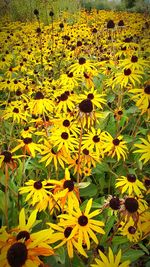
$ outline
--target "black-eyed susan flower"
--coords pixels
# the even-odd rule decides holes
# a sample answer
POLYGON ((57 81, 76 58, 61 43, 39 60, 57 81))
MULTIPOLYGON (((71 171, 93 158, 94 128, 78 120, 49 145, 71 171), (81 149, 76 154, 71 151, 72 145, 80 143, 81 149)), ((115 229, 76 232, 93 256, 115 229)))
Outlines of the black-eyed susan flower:
POLYGON ((77 75, 83 75, 85 72, 95 74, 97 70, 93 62, 90 61, 90 60, 83 57, 81 57, 79 58, 77 63, 75 63, 69 67, 69 71, 75 73, 77 75))
POLYGON ((52 161, 54 165, 56 170, 57 170, 59 165, 64 169, 65 165, 65 163, 68 163, 68 161, 63 152, 63 149, 58 150, 54 148, 50 141, 51 140, 48 140, 44 139, 44 144, 41 145, 41 156, 42 156, 39 162, 45 162, 45 166, 47 167, 52 161))
POLYGON ((120 60, 119 63, 120 67, 131 68, 131 70, 143 70, 145 66, 146 67, 147 66, 148 68, 148 61, 143 59, 143 58, 136 56, 138 55, 133 54, 130 58, 125 58, 124 60, 120 60))
POLYGON ((114 78, 112 83, 113 83, 112 85, 113 89, 116 85, 120 85, 122 89, 124 87, 125 87, 130 83, 135 86, 135 82, 138 82, 136 83, 140 84, 140 80, 142 79, 142 74, 143 76, 144 72, 140 70, 134 70, 134 71, 129 68, 124 68, 123 70, 119 72, 119 71, 115 74, 115 78, 114 78))
POLYGON ((106 199, 102 208, 102 210, 106 208, 109 208, 110 212, 110 214, 117 214, 121 208, 121 199, 120 201, 119 197, 115 196, 110 196, 112 195, 108 196, 108 198, 106 199))
POLYGON ((35 151, 41 152, 41 145, 39 144, 37 144, 33 142, 32 137, 26 137, 25 138, 24 137, 22 141, 21 139, 16 140, 20 143, 13 149, 12 148, 12 152, 14 152, 20 149, 21 147, 22 149, 24 154, 28 153, 30 155, 33 157, 35 157, 35 151))
POLYGON ((121 263, 121 250, 119 250, 119 252, 115 255, 114 255, 112 250, 109 246, 109 250, 108 257, 106 257, 106 256, 103 252, 99 250, 99 253, 100 259, 98 258, 95 259, 96 264, 91 264, 91 267, 107 267, 105 266, 109 267, 113 267, 111 266, 118 267, 129 267, 130 261, 123 261, 125 262, 121 263))
POLYGON ((42 181, 38 180, 40 181, 28 180, 30 181, 25 182, 25 186, 19 188, 19 193, 22 194, 27 194, 25 201, 30 201, 30 204, 34 206, 36 204, 39 202, 41 202, 48 198, 47 197, 49 194, 51 197, 52 193, 53 192, 48 191, 48 189, 52 189, 54 187, 50 184, 48 184, 48 180, 42 181))
POLYGON ((126 192, 127 193, 130 195, 134 194, 138 196, 142 194, 142 191, 145 191, 146 189, 143 183, 138 179, 137 178, 134 174, 130 174, 130 173, 125 177, 126 176, 122 176, 118 178, 117 177, 116 184, 116 188, 120 188, 122 194, 126 192))
POLYGON ((82 149, 93 149, 93 151, 96 151, 97 155, 101 156, 102 158, 103 154, 103 150, 102 146, 103 142, 101 140, 101 131, 100 129, 96 129, 93 127, 91 127, 89 131, 88 132, 88 133, 83 134, 82 139, 82 149))
POLYGON ((48 114, 53 111, 54 106, 53 102, 49 98, 45 97, 43 93, 41 91, 37 91, 35 95, 33 100, 32 98, 28 104, 31 114, 39 115, 48 114))
POLYGON ((75 183, 70 178, 70 173, 67 167, 65 170, 65 175, 64 179, 58 181, 54 180, 50 180, 50 183, 54 186, 53 189, 53 194, 55 198, 55 199, 59 200, 60 206, 62 209, 63 211, 65 207, 66 204, 69 210, 72 209, 73 206, 79 206, 80 197, 79 196, 79 189, 75 183))
POLYGON ((70 89, 73 90, 73 88, 78 86, 78 83, 81 79, 79 76, 72 72, 66 72, 68 73, 61 74, 61 76, 59 78, 59 84, 62 86, 66 86, 70 89))
POLYGON ((84 91, 84 94, 80 94, 79 97, 79 102, 81 102, 81 101, 86 99, 86 98, 91 100, 91 101, 93 105, 94 106, 99 108, 102 109, 102 105, 106 104, 106 99, 104 97, 107 95, 103 93, 104 94, 99 94, 96 89, 95 90, 93 86, 90 90, 86 91, 84 91))
POLYGON ((77 149, 78 142, 74 136, 70 133, 70 130, 69 132, 67 128, 64 132, 63 128, 60 132, 60 130, 54 131, 56 132, 51 135, 51 140, 53 143, 54 148, 56 146, 58 151, 63 148, 66 149, 67 152, 72 151, 74 151, 76 147, 77 149))
POLYGON ((9 168, 13 170, 17 167, 17 164, 15 160, 16 159, 24 156, 22 155, 14 155, 12 151, 10 150, 3 150, 2 152, 1 150, 0 159, 0 168, 4 166, 6 164, 8 167, 9 168))
POLYGON ((72 111, 75 107, 76 101, 76 96, 75 94, 71 94, 69 91, 65 91, 61 93, 61 94, 57 92, 55 94, 56 103, 55 104, 55 109, 56 113, 60 113, 62 111, 66 113, 67 113, 68 110, 72 111))
POLYGON ((141 197, 142 196, 138 197, 129 196, 124 198, 121 202, 122 205, 120 211, 121 217, 123 221, 128 221, 131 216, 135 223, 135 226, 138 222, 140 217, 140 213, 142 213, 147 210, 148 207, 146 201, 141 197))
POLYGON ((73 209, 67 214, 65 214, 59 215, 60 220, 61 219, 59 224, 60 226, 64 226, 66 227, 71 226, 75 229, 73 231, 78 237, 78 242, 80 245, 85 244, 87 245, 87 249, 90 249, 90 238, 97 244, 98 244, 98 240, 96 236, 95 232, 100 234, 104 234, 105 233, 103 229, 101 227, 105 226, 103 225, 105 224, 101 221, 93 219, 93 217, 94 217, 100 213, 100 211, 98 210, 96 210, 90 213, 90 212, 92 205, 92 197, 87 203, 87 204, 84 211, 81 211, 79 207, 75 206, 71 208, 73 209))
POLYGON ((150 86, 149 84, 145 84, 145 86, 144 87, 140 89, 136 88, 129 90, 129 92, 130 92, 134 95, 130 97, 132 98, 130 99, 132 99, 136 102, 136 106, 140 109, 148 109, 150 101, 150 86))
POLYGON ((101 139, 103 142, 103 147, 104 153, 108 154, 107 155, 112 157, 113 158, 116 154, 118 162, 121 158, 121 157, 125 160, 127 156, 128 149, 126 145, 126 141, 123 141, 123 136, 119 136, 116 138, 114 138, 106 131, 101 134, 101 139))
POLYGON ((83 165, 84 166, 88 166, 86 167, 91 168, 91 166, 94 166, 95 167, 97 162, 101 161, 100 160, 100 158, 98 154, 91 149, 90 150, 86 148, 84 148, 84 150, 83 148, 81 152, 81 156, 80 158, 81 162, 83 165))
POLYGON ((87 255, 82 246, 82 245, 77 242, 77 237, 75 232, 74 234, 74 228, 71 226, 60 226, 58 222, 58 225, 51 223, 47 223, 50 227, 56 231, 51 237, 52 238, 48 241, 51 243, 54 243, 58 241, 62 241, 59 244, 54 247, 56 249, 62 246, 66 245, 67 247, 68 254, 69 258, 73 258, 74 254, 74 250, 81 254, 82 255, 86 257, 87 257, 87 255))
POLYGON ((149 140, 143 139, 145 138, 141 138, 139 139, 143 142, 140 144, 134 144, 134 146, 138 148, 139 149, 137 149, 133 152, 136 153, 142 154, 140 158, 141 161, 145 161, 143 162, 144 164, 147 163, 150 159, 150 135, 148 135, 147 138, 149 140))
POLYGON ((15 101, 13 102, 7 106, 4 112, 3 113, 2 118, 5 120, 9 120, 7 119, 11 118, 13 122, 18 123, 25 121, 27 121, 27 117, 29 116, 25 111, 24 113, 23 106, 17 101, 15 101))
POLYGON ((141 227, 138 222, 135 226, 135 223, 132 218, 133 217, 130 217, 128 222, 121 222, 119 227, 119 231, 121 235, 126 236, 130 241, 131 242, 138 242, 139 238, 140 239, 142 235, 141 227))
POLYGON ((119 121, 122 117, 123 115, 123 108, 121 107, 119 107, 115 109, 114 112, 114 118, 119 121))
POLYGON ((32 239, 35 239, 32 241, 29 236, 27 237, 22 238, 16 241, 13 235, 11 239, 10 237, 5 244, 1 249, 0 261, 2 267, 9 267, 18 266, 27 267, 32 266, 37 267, 41 264, 44 263, 40 260, 39 256, 49 256, 54 254, 53 250, 48 244, 44 245, 45 240, 46 241, 48 233, 50 236, 51 230, 46 229, 48 230, 44 231, 38 232, 37 233, 33 235, 37 237, 32 239))

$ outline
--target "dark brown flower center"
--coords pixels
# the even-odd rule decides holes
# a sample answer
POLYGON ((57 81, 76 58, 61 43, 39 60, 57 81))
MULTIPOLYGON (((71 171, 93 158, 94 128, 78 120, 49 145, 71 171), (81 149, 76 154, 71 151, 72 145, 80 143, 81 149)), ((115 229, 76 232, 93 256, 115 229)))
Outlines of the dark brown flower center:
POLYGON ((131 62, 135 63, 138 62, 138 57, 136 56, 132 56, 131 58, 131 62))
POLYGON ((43 186, 41 181, 36 181, 34 184, 34 188, 38 190, 40 190, 42 187, 43 186))
POLYGON ((94 99, 94 95, 91 93, 90 92, 87 96, 87 98, 91 100, 94 99))
POLYGON ((82 46, 82 42, 81 41, 77 41, 77 46, 82 46))
POLYGON ((118 26, 124 26, 124 24, 123 20, 121 20, 118 22, 118 26))
POLYGON ((14 244, 8 249, 7 254, 7 258, 8 262, 11 267, 20 267, 24 265, 27 259, 28 253, 27 249, 24 243, 18 242, 14 244))
POLYGON ((135 234, 136 230, 136 228, 132 226, 131 225, 128 229, 128 232, 131 234, 135 234))
POLYGON ((93 105, 90 99, 86 99, 84 100, 79 104, 79 108, 81 112, 85 113, 89 113, 92 112, 93 108, 93 105))
POLYGON ((121 141, 117 138, 115 139, 113 139, 113 144, 116 146, 118 146, 120 142, 121 141))
POLYGON ((118 210, 120 207, 120 201, 118 197, 114 197, 110 200, 109 205, 113 210, 118 210))
POLYGON ((128 68, 129 69, 124 69, 124 74, 125 76, 129 76, 131 74, 131 70, 128 68))
POLYGON ((18 108, 14 108, 13 111, 15 113, 19 113, 19 109, 18 108))
POLYGON ((66 238, 68 238, 69 237, 71 233, 73 228, 71 227, 67 227, 64 232, 65 239, 66 238))
POLYGON ((125 201, 125 207, 128 212, 133 213, 137 211, 139 206, 138 201, 134 198, 127 198, 125 201))
POLYGON ((127 176, 127 180, 132 183, 134 183, 136 180, 136 176, 133 174, 128 174, 127 176))
POLYGON ((100 139, 98 135, 95 135, 92 140, 96 143, 97 143, 101 140, 100 139))
POLYGON ((69 192, 74 190, 74 184, 72 180, 66 180, 63 185, 64 189, 68 188, 69 192))
POLYGON ((4 161, 5 163, 9 163, 12 159, 12 155, 11 152, 7 151, 4 151, 0 154, 4 156, 4 161))
POLYGON ((65 140, 67 140, 69 137, 68 133, 64 132, 61 134, 61 138, 65 140))
POLYGON ((70 78, 74 77, 73 76, 73 72, 71 72, 66 75, 70 78))
POLYGON ((17 234, 16 239, 17 241, 21 239, 24 239, 26 242, 30 237, 30 236, 29 232, 25 231, 21 231, 17 234))
POLYGON ((150 179, 146 178, 144 182, 146 187, 149 187, 150 185, 150 179))
POLYGON ((79 59, 79 64, 82 65, 86 63, 86 59, 82 57, 80 58, 79 59))
POLYGON ((23 141, 25 144, 29 144, 32 143, 32 138, 28 137, 27 137, 23 139, 23 141))
POLYGON ((110 28, 114 28, 115 26, 115 24, 113 20, 109 20, 107 24, 107 28, 109 29, 110 28))
POLYGON ((89 155, 89 150, 87 149, 83 149, 82 153, 83 151, 83 154, 88 155, 89 155))
POLYGON ((150 85, 147 85, 144 89, 144 91, 146 94, 150 94, 150 85))
POLYGON ((62 93, 59 99, 61 100, 59 101, 66 101, 68 98, 68 94, 67 93, 63 93, 63 95, 62 93))
POLYGON ((70 126, 70 121, 67 119, 63 121, 63 126, 68 127, 70 126))
POLYGON ((78 224, 81 226, 86 226, 88 223, 88 219, 85 215, 81 215, 78 219, 78 224))
POLYGON ((118 115, 122 115, 123 114, 122 110, 119 110, 118 113, 118 115))
POLYGON ((39 100, 44 98, 44 95, 39 91, 38 91, 35 96, 35 100, 39 100))

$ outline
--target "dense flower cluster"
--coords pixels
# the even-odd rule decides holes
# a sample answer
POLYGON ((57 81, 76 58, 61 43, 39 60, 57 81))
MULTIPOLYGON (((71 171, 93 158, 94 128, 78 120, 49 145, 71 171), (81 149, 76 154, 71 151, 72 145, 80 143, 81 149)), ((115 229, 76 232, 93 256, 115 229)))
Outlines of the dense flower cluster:
MULTIPOLYGON (((37 21, 24 23, 2 20, 0 35, 1 42, 0 109, 0 170, 1 174, 0 187, 0 195, 2 206, 2 226, 0 230, 0 261, 2 267, 37 267, 42 265, 46 256, 50 256, 54 259, 60 252, 58 248, 63 246, 72 261, 77 253, 83 261, 81 265, 97 267, 102 266, 127 267, 132 261, 126 254, 126 246, 130 249, 137 244, 141 256, 148 252, 144 244, 149 234, 149 225, 150 217, 148 207, 150 188, 150 180, 148 169, 148 164, 150 160, 150 137, 149 130, 150 112, 149 49, 149 17, 145 18, 143 14, 129 14, 125 12, 99 11, 93 10, 89 12, 82 10, 77 14, 72 14, 72 19, 66 11, 59 20, 52 19, 52 24, 45 26, 40 20, 40 13, 37 9, 33 11, 37 21), (96 256, 95 262, 90 260, 92 253, 96 256), (16 218, 18 213, 19 226, 16 218)), ((53 18, 54 14, 52 10, 49 17, 53 18)))

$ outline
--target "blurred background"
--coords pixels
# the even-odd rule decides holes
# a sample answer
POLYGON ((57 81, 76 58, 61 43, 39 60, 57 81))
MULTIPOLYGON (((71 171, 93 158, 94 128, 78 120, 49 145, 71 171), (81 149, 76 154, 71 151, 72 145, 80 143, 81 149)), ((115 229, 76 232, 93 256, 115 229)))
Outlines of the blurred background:
POLYGON ((133 12, 150 12, 150 0, 70 0, 53 0, 55 1, 49 0, 0 0, 0 16, 5 16, 14 21, 18 20, 25 21, 31 20, 35 19, 33 12, 36 7, 40 12, 40 17, 45 24, 49 24, 49 12, 51 9, 54 13, 55 17, 61 16, 62 11, 68 11, 74 13, 83 8, 90 12, 92 8, 108 10, 128 11, 133 12))

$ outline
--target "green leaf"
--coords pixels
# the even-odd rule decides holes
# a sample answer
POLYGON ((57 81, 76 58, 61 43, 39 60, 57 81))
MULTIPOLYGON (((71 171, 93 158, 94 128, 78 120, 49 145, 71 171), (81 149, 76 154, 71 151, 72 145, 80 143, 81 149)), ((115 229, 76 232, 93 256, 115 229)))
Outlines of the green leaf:
POLYGON ((109 165, 107 163, 103 162, 99 164, 97 164, 96 168, 93 168, 93 172, 98 173, 102 172, 101 173, 108 171, 109 171, 109 165))
POLYGON ((141 250, 130 249, 129 251, 123 253, 122 255, 122 259, 123 261, 130 260, 130 262, 134 262, 135 261, 144 255, 145 253, 141 250))
POLYGON ((120 245, 125 243, 129 241, 126 237, 120 236, 115 236, 112 241, 114 245, 120 245))
POLYGON ((91 183, 88 187, 80 189, 80 196, 82 197, 87 196, 91 197, 97 194, 97 186, 91 183))
POLYGON ((5 210, 5 193, 4 192, 0 190, 0 209, 4 214, 5 210))
POLYGON ((66 256, 65 249, 63 246, 57 249, 57 253, 55 257, 57 263, 61 264, 65 264, 65 258, 66 256))
POLYGON ((138 244, 139 246, 145 253, 149 255, 150 254, 148 249, 141 243, 138 244))
POLYGON ((105 233, 105 236, 104 234, 101 240, 101 243, 105 243, 108 237, 108 235, 111 229, 114 225, 116 219, 115 216, 111 216, 107 222, 104 229, 105 233))

